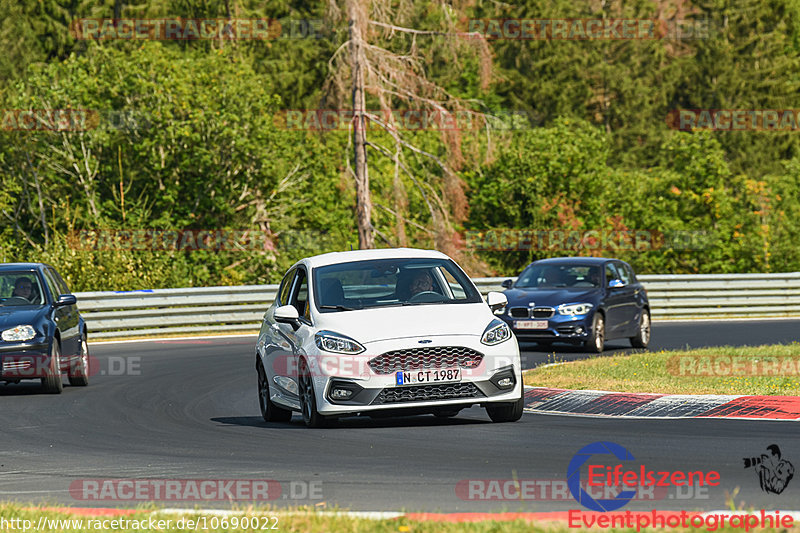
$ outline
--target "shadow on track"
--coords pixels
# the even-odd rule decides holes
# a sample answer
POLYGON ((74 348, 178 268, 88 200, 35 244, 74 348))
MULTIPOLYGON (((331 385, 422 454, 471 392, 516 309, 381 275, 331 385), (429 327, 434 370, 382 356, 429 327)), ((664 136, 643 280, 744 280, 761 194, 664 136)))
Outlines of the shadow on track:
MULTIPOLYGON (((456 426, 479 424, 491 424, 490 420, 480 420, 473 418, 465 418, 460 415, 452 418, 439 418, 432 415, 415 415, 417 416, 393 417, 384 417, 354 416, 341 418, 331 424, 327 429, 386 428, 456 426)), ((290 430, 307 429, 299 415, 295 414, 290 422, 286 423, 278 422, 266 422, 259 416, 229 417, 216 417, 209 419, 220 424, 240 426, 290 430)))

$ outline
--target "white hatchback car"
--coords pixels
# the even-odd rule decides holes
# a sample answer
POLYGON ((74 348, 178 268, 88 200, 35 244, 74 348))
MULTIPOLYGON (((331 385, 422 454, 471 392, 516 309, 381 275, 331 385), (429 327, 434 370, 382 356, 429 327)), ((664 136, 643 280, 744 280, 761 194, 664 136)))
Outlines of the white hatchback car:
POLYGON ((276 300, 265 313, 256 348, 259 402, 265 421, 289 421, 293 411, 299 411, 308 427, 320 427, 328 420, 347 415, 364 414, 372 416, 429 413, 442 417, 455 416, 461 409, 476 404, 484 406, 493 422, 518 421, 523 411, 523 390, 518 343, 507 325, 492 313, 507 303, 502 293, 488 293, 486 303, 470 279, 453 260, 441 252, 410 249, 381 249, 330 253, 303 259, 290 268, 281 283, 276 300))

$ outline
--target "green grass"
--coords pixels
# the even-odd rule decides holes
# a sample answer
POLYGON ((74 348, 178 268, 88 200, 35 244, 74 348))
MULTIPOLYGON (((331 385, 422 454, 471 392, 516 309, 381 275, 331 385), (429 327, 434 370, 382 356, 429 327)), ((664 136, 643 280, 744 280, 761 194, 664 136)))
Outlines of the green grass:
MULTIPOLYGON (((524 373, 525 385, 568 389, 677 394, 723 394, 800 396, 800 342, 786 345, 766 345, 755 347, 722 347, 702 349, 637 353, 629 355, 597 356, 589 359, 534 369, 524 373), (736 368, 723 357, 736 358, 736 368), (753 366, 763 375, 751 375, 753 366)), ((558 354, 553 354, 554 361, 559 362, 558 354)))

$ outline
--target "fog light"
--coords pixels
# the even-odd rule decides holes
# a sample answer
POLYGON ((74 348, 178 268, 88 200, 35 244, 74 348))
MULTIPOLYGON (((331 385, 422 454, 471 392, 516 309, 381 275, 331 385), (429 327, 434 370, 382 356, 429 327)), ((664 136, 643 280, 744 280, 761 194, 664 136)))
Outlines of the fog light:
POLYGON ((498 387, 503 388, 509 387, 513 385, 514 383, 512 378, 508 377, 498 380, 497 385, 498 387))
POLYGON ((580 326, 578 326, 575 330, 576 334, 580 335, 584 333, 584 328, 580 326))
POLYGON ((354 391, 348 389, 336 388, 331 393, 331 397, 336 400, 345 400, 351 397, 354 391))

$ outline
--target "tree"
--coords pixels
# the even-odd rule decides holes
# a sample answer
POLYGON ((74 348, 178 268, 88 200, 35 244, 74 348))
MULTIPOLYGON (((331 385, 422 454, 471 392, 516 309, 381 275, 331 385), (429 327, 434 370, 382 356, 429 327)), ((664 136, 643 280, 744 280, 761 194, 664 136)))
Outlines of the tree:
POLYGON ((405 2, 395 6, 387 0, 344 0, 343 8, 335 0, 331 4, 331 19, 335 22, 346 16, 348 29, 346 39, 330 60, 332 71, 327 84, 328 92, 326 100, 342 104, 349 76, 350 100, 353 109, 352 134, 353 167, 347 166, 356 183, 356 214, 360 248, 372 248, 375 244, 373 235, 377 232, 386 243, 392 244, 390 239, 379 231, 373 224, 368 155, 372 153, 389 159, 394 165, 394 213, 397 223, 396 243, 405 244, 404 186, 400 174, 406 175, 414 184, 424 199, 433 229, 436 247, 447 251, 452 248, 452 225, 464 219, 467 209, 463 183, 456 171, 463 161, 460 144, 461 136, 458 129, 440 131, 447 151, 444 157, 421 147, 422 140, 404 132, 390 120, 398 105, 406 106, 408 110, 429 111, 441 117, 451 117, 460 112, 468 113, 478 121, 486 116, 474 107, 480 102, 470 101, 451 92, 428 78, 419 40, 428 39, 426 47, 429 51, 438 44, 449 50, 466 50, 481 55, 483 63, 482 74, 488 75, 489 49, 481 35, 468 40, 456 27, 456 8, 445 2, 440 4, 442 28, 435 30, 420 30, 400 25, 405 20, 411 21, 416 15, 405 2), (430 160, 435 166, 441 182, 434 187, 429 176, 422 176, 409 163, 408 154, 430 160), (379 125, 394 145, 393 150, 367 137, 367 123, 379 125), (376 105, 377 112, 368 108, 370 104, 376 105), (439 38, 441 43, 430 42, 434 38, 439 38))

